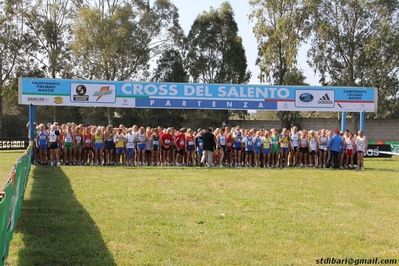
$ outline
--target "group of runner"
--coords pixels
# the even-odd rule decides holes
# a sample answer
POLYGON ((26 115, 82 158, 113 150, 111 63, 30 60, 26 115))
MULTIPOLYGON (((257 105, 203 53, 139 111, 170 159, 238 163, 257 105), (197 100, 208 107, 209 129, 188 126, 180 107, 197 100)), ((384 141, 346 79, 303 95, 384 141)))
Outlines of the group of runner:
POLYGON ((367 149, 367 139, 360 130, 355 134, 348 131, 341 132, 337 129, 333 131, 323 129, 315 131, 299 130, 295 125, 289 130, 285 128, 280 132, 276 129, 242 129, 238 126, 231 128, 227 126, 211 130, 214 139, 211 159, 203 158, 203 142, 202 135, 210 130, 200 129, 182 128, 178 130, 172 127, 164 128, 160 126, 154 128, 134 125, 129 129, 122 124, 116 128, 111 125, 105 126, 86 126, 69 123, 60 125, 56 123, 51 123, 35 125, 36 160, 38 164, 63 165, 115 165, 138 166, 160 165, 165 166, 203 166, 258 167, 271 168, 296 167, 333 168, 352 169, 356 163, 358 169, 363 169, 363 156, 367 149), (358 160, 354 162, 355 152, 358 160))

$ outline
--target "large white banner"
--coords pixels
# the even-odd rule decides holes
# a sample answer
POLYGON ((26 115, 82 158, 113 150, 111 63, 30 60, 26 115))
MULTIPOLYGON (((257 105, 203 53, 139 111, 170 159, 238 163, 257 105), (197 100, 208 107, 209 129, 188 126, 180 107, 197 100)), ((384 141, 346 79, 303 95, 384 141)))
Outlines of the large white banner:
POLYGON ((376 112, 377 108, 377 90, 373 88, 343 87, 301 86, 283 86, 223 84, 162 83, 139 82, 129 81, 119 82, 113 81, 76 80, 19 78, 19 104, 48 105, 75 106, 119 107, 134 108, 215 109, 242 110, 330 111, 376 112))

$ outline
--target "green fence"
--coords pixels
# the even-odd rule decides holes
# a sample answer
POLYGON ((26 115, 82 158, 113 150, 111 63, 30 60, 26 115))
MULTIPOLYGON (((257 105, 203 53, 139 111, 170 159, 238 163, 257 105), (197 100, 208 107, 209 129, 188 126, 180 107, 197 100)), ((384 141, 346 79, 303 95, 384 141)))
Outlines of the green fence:
POLYGON ((8 255, 9 248, 9 244, 12 238, 14 229, 20 216, 22 204, 29 175, 31 166, 30 157, 31 157, 32 145, 30 145, 25 152, 25 153, 20 156, 12 167, 9 175, 0 187, 0 256, 1 254, 0 266, 3 266, 8 255))

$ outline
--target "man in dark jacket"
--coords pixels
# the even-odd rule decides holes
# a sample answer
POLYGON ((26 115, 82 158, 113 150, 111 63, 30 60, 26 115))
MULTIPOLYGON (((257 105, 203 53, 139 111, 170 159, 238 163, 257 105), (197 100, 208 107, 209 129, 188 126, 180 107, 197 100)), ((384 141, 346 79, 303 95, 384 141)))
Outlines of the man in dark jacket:
POLYGON ((339 159, 339 154, 344 151, 344 143, 341 136, 338 134, 340 133, 339 129, 336 129, 334 132, 333 136, 329 139, 327 146, 326 151, 328 147, 329 150, 330 148, 330 153, 334 160, 334 167, 335 169, 339 169, 339 163, 338 165, 339 159))
POLYGON ((207 131, 202 135, 203 145, 203 155, 201 161, 201 165, 204 165, 206 160, 208 167, 211 167, 213 164, 213 152, 215 148, 216 144, 214 134, 211 132, 213 132, 213 128, 211 127, 209 127, 207 131))

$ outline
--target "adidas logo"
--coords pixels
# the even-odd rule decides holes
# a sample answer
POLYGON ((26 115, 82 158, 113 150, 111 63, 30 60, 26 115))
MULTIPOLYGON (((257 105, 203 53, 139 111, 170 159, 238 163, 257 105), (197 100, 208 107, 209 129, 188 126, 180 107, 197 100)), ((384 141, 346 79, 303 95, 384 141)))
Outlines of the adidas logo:
POLYGON ((333 104, 333 102, 330 98, 327 92, 326 94, 321 97, 318 102, 318 104, 333 104))
POLYGON ((330 98, 329 96, 327 93, 322 97, 321 96, 320 101, 324 101, 328 100, 329 102, 330 98))

